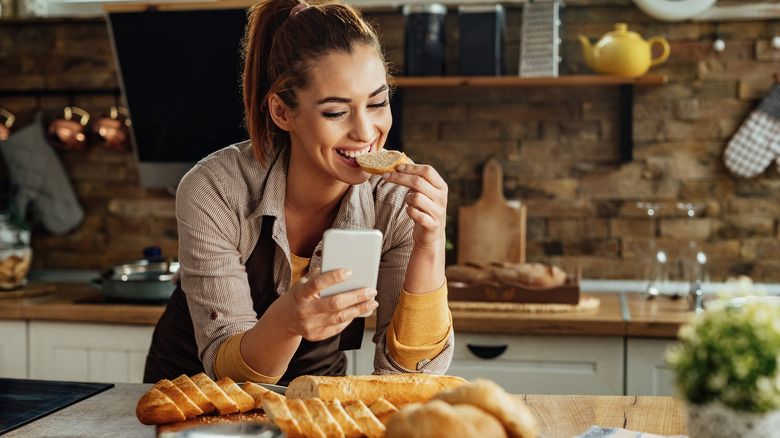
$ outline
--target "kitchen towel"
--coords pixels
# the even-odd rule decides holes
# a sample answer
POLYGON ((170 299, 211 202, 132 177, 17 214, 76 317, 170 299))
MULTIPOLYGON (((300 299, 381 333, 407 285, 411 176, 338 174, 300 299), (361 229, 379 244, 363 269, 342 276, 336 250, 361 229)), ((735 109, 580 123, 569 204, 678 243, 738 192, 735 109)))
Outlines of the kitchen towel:
POLYGON ((11 179, 19 188, 15 201, 20 212, 25 213, 32 206, 33 222, 40 221, 45 228, 54 234, 62 234, 76 227, 84 217, 84 213, 78 202, 67 175, 58 157, 46 140, 40 113, 35 116, 34 122, 12 134, 8 139, 0 142, 0 151, 5 159, 11 179))
POLYGON ((762 100, 757 108, 751 111, 748 117, 729 142, 724 152, 724 163, 729 170, 737 176, 745 178, 755 177, 764 171, 774 160, 779 168, 780 168, 780 116, 780 84, 774 82, 772 86, 762 100))
POLYGON ((607 428, 596 426, 591 426, 585 433, 573 438, 688 438, 684 435, 665 436, 654 434, 638 432, 628 430, 620 428, 607 428))

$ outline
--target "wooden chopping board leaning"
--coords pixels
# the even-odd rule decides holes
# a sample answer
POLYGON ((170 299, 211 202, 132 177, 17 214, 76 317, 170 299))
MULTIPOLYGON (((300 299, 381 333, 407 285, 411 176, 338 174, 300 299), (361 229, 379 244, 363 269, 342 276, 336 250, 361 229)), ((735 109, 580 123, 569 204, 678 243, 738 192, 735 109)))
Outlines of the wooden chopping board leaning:
POLYGON ((496 158, 492 158, 484 164, 482 194, 475 204, 459 207, 457 255, 457 264, 475 263, 480 265, 493 262, 504 262, 525 263, 526 243, 526 207, 517 201, 507 201, 503 193, 503 169, 496 158))

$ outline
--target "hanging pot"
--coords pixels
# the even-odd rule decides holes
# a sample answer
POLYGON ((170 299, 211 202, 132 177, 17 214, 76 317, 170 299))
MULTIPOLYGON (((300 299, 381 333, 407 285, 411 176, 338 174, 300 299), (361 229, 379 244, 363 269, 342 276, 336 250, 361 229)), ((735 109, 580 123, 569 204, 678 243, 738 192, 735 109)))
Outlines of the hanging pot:
POLYGON ((87 141, 86 130, 86 126, 90 118, 89 112, 74 106, 68 106, 64 108, 62 117, 55 120, 50 124, 48 132, 52 144, 56 147, 67 150, 75 150, 79 151, 84 150, 87 141))
POLYGON ((93 124, 93 130, 100 144, 105 148, 122 152, 127 152, 130 148, 129 128, 130 124, 129 114, 126 108, 118 106, 110 106, 109 115, 100 118, 93 124))
POLYGON ((2 123, 0 123, 0 141, 7 139, 10 135, 10 131, 15 121, 15 116, 9 111, 3 108, 0 108, 0 117, 2 117, 2 123))
POLYGON ((107 300, 114 301, 139 302, 158 302, 168 300, 176 287, 172 281, 175 273, 179 268, 179 263, 170 259, 156 259, 152 260, 144 259, 115 266, 101 273, 100 278, 92 280, 89 284, 103 292, 107 300))

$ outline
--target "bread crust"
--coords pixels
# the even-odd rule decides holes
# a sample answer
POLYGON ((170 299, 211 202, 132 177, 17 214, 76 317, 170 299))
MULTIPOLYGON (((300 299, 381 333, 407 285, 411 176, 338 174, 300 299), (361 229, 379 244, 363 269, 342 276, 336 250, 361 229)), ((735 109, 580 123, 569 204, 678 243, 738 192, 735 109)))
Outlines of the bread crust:
POLYGON ((161 424, 180 421, 184 421, 186 418, 184 414, 170 398, 158 389, 153 388, 142 396, 137 405, 136 410, 136 415, 140 422, 146 425, 150 425, 161 424))
POLYGON ((356 158, 356 161, 365 172, 376 175, 380 175, 386 172, 391 172, 395 171, 397 166, 401 164, 411 163, 405 153, 397 151, 387 150, 380 150, 365 154, 356 158))
POLYGON ((399 412, 390 418, 387 425, 385 438, 468 438, 479 437, 506 438, 507 434, 501 422, 493 416, 470 404, 462 404, 452 405, 440 400, 434 399, 425 404, 412 404, 402 407, 399 412))
POLYGON ((337 399, 343 402, 355 400, 361 400, 367 405, 371 405, 380 398, 384 398, 396 407, 411 403, 425 402, 442 390, 463 385, 469 382, 459 377, 416 373, 414 374, 375 375, 359 375, 342 377, 305 375, 295 378, 289 385, 286 392, 286 397, 307 399, 317 397, 325 401, 337 399))
POLYGON ((507 393, 496 383, 486 379, 476 379, 469 384, 440 392, 434 397, 434 401, 438 400, 453 404, 462 404, 467 403, 475 406, 489 413, 499 420, 506 428, 511 438, 536 438, 538 430, 536 419, 527 407, 517 398, 507 393))

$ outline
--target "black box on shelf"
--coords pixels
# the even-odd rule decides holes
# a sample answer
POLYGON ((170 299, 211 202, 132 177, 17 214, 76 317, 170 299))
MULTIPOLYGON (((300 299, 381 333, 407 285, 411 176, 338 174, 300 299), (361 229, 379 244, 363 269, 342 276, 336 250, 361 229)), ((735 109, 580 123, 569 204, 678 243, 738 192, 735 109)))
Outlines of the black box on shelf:
POLYGON ((403 13, 405 22, 404 43, 404 72, 406 76, 443 76, 445 60, 445 21, 447 9, 443 4, 435 3, 417 4, 403 6, 403 13))
POLYGON ((501 76, 503 68, 503 37, 505 25, 505 14, 503 6, 496 4, 494 5, 461 5, 458 9, 460 34, 460 57, 459 68, 461 76, 501 76))

